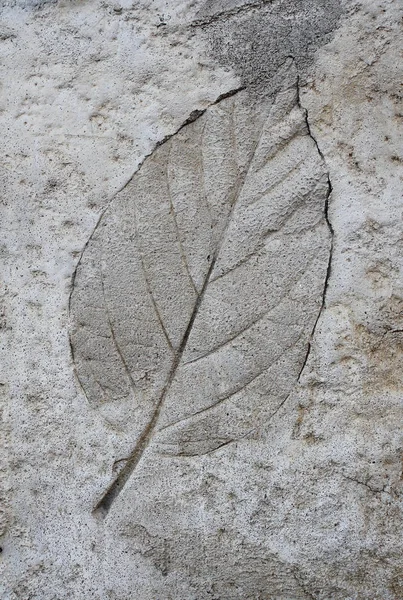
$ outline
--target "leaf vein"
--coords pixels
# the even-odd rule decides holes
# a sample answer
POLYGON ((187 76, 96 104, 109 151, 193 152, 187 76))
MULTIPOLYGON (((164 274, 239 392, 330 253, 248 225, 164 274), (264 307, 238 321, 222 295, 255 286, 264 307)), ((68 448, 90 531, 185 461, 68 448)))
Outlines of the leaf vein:
POLYGON ((136 205, 134 208, 134 215, 135 235, 137 242, 137 248, 139 256, 141 266, 146 286, 147 292, 151 301, 156 316, 160 324, 163 333, 165 337, 171 352, 175 351, 174 350, 172 343, 169 337, 163 321, 162 316, 157 305, 156 301, 152 292, 151 285, 147 273, 146 267, 144 263, 144 258, 141 246, 140 245, 140 238, 138 230, 137 216, 136 211, 136 205))
POLYGON ((170 207, 170 213, 171 213, 180 252, 181 258, 192 287, 194 290, 197 296, 199 292, 196 287, 194 280, 190 272, 189 266, 182 240, 178 223, 176 213, 173 202, 171 186, 169 174, 169 166, 170 158, 172 147, 172 143, 171 141, 169 149, 167 160, 166 171, 166 180, 168 196, 168 199, 170 207))
POLYGON ((302 333, 296 340, 285 348, 275 361, 272 362, 258 373, 251 378, 239 388, 230 392, 225 395, 218 398, 217 401, 191 414, 165 426, 157 431, 160 432, 184 421, 186 421, 211 410, 245 389, 268 370, 279 362, 290 349, 297 345, 303 335, 302 333))
POLYGON ((131 372, 117 339, 112 322, 109 310, 109 307, 106 298, 105 289, 104 274, 102 268, 102 264, 100 264, 100 279, 101 283, 102 295, 106 313, 108 325, 111 333, 111 338, 120 359, 122 363, 134 398, 136 391, 136 386, 132 376, 131 372))

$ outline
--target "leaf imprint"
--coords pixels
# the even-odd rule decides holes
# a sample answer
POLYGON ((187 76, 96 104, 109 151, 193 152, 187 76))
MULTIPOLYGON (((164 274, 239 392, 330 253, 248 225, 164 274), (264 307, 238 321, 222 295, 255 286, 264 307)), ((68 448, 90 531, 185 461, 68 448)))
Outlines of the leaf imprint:
POLYGON ((77 375, 90 404, 99 410, 105 419, 123 432, 135 445, 124 465, 95 507, 94 514, 106 515, 148 449, 165 456, 199 456, 209 454, 247 436, 280 409, 297 381, 321 307, 330 251, 330 236, 326 213, 329 184, 324 161, 308 129, 305 112, 299 104, 296 69, 291 61, 284 67, 283 88, 274 99, 253 103, 246 90, 224 98, 197 116, 157 148, 108 207, 86 247, 76 271, 70 300, 71 344, 77 375))

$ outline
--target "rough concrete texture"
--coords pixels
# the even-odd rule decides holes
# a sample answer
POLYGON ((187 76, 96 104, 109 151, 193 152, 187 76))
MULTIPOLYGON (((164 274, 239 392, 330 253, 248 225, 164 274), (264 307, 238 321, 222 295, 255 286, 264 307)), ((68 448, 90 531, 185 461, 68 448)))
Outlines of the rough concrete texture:
POLYGON ((4 0, 0 9, 0 70, 2 275, 1 302, 1 397, 2 401, 0 597, 9 600, 276 600, 394 600, 403 598, 403 441, 401 432, 403 371, 402 185, 403 179, 403 6, 399 0, 176 0, 76 0, 4 0))

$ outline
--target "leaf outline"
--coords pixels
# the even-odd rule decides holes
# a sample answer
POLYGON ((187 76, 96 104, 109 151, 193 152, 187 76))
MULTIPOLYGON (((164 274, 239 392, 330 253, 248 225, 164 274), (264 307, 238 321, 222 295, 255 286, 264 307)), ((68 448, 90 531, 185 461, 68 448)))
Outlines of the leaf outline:
MULTIPOLYGON (((232 216, 238 201, 261 140, 264 133, 263 128, 255 144, 247 166, 237 186, 237 192, 231 206, 220 242, 212 259, 201 289, 198 295, 191 315, 174 358, 164 386, 161 392, 159 399, 147 424, 138 439, 134 449, 124 466, 95 507, 93 512, 101 514, 106 514, 135 469, 154 435, 155 429, 166 397, 186 349, 191 332, 207 289, 212 277, 213 272, 222 247, 225 241, 225 236, 230 225, 232 216)), ((228 443, 224 442, 220 447, 228 443)))

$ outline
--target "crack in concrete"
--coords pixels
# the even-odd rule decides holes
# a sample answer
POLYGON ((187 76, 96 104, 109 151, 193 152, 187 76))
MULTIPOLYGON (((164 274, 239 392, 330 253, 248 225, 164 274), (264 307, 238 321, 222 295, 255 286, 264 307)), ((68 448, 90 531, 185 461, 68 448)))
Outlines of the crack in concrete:
MULTIPOLYGON (((298 376, 298 382, 299 382, 308 361, 311 351, 313 339, 316 332, 317 326, 324 310, 326 307, 326 298, 328 290, 329 282, 331 275, 333 255, 334 245, 334 229, 329 217, 329 202, 333 189, 330 177, 330 173, 327 168, 327 180, 328 190, 325 201, 324 216, 331 236, 329 257, 322 296, 322 300, 320 309, 312 330, 305 358, 298 376)), ((308 110, 302 105, 300 91, 300 78, 298 74, 296 83, 297 95, 297 103, 302 112, 303 112, 308 135, 312 139, 323 162, 327 167, 325 157, 316 139, 311 130, 309 119, 308 110)), ((294 57, 291 58, 295 61, 294 57)))
POLYGON ((380 489, 371 486, 369 483, 347 475, 343 473, 341 473, 342 477, 343 477, 348 480, 356 483, 367 488, 369 490, 374 494, 378 494, 387 493, 385 494, 392 495, 386 490, 387 484, 386 484, 380 489))

